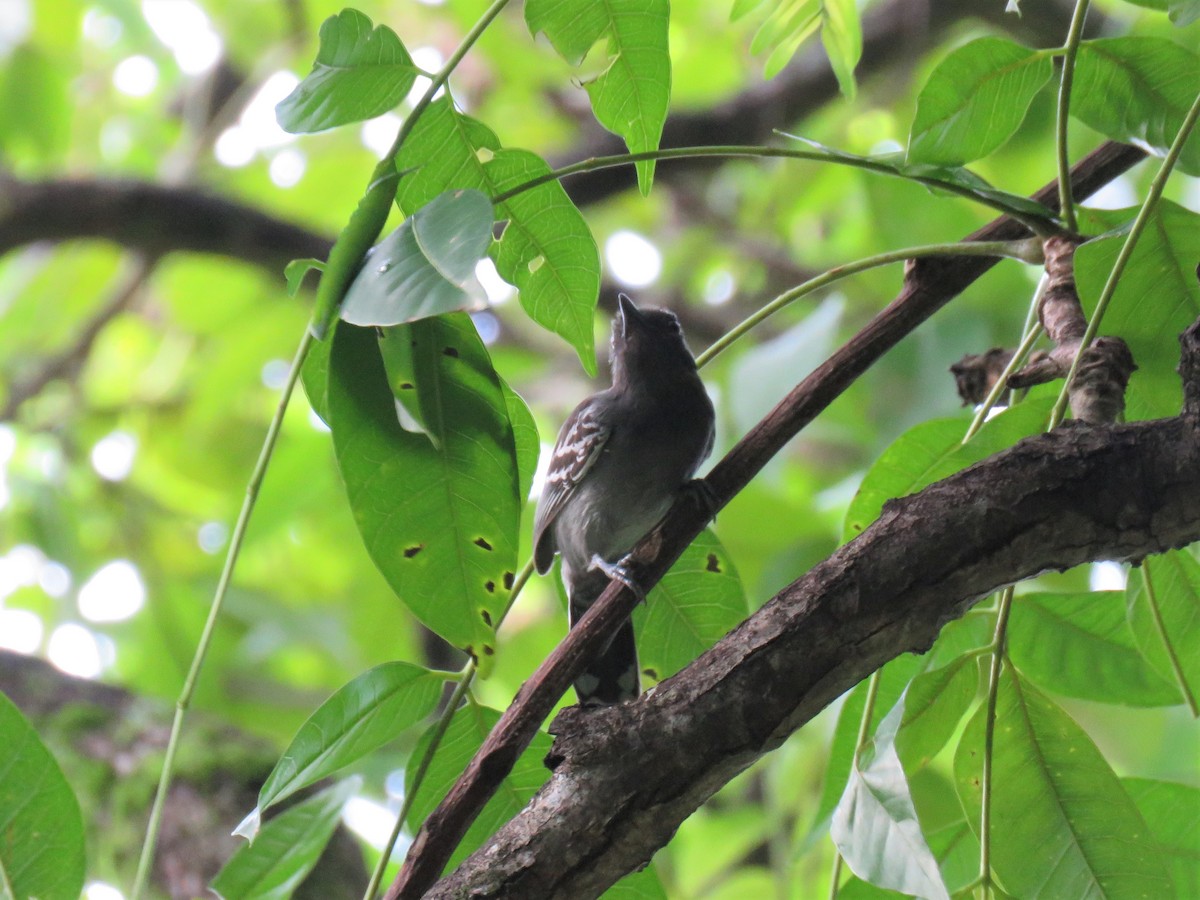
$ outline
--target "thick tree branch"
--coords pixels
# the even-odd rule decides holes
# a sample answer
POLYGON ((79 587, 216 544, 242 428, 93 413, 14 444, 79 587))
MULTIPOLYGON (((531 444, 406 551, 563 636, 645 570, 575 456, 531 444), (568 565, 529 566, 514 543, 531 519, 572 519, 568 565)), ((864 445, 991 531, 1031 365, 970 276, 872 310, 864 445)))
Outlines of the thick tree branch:
POLYGON ((646 864, 689 815, 713 793, 859 681, 902 652, 925 652, 946 622, 959 616, 978 598, 1023 578, 1100 559, 1133 560, 1200 539, 1200 420, 1194 415, 1117 427, 1074 426, 1030 439, 917 494, 888 504, 877 523, 786 589, 691 666, 632 703, 599 711, 565 710, 551 729, 560 734, 548 759, 554 775, 526 808, 426 897, 595 897, 625 874, 646 864))
MULTIPOLYGON (((631 612, 636 601, 632 592, 614 582, 522 688, 457 783, 423 825, 387 898, 417 898, 432 886, 467 827, 492 794, 594 649, 603 645, 631 612)), ((887 351, 998 261, 979 257, 928 258, 909 268, 902 293, 846 344, 805 379, 719 462, 706 479, 719 508, 724 505, 796 434, 887 351)), ((638 543, 632 554, 638 582, 646 589, 655 584, 706 524, 709 513, 686 500, 677 503, 657 530, 638 543)), ((1140 160, 1144 153, 1132 147, 1109 142, 1080 162, 1071 173, 1075 197, 1086 197, 1140 160)), ((969 236, 966 240, 1010 240, 1027 235, 1023 226, 1003 216, 969 236)), ((1033 197, 1053 209, 1057 200, 1057 182, 1050 182, 1033 197)))

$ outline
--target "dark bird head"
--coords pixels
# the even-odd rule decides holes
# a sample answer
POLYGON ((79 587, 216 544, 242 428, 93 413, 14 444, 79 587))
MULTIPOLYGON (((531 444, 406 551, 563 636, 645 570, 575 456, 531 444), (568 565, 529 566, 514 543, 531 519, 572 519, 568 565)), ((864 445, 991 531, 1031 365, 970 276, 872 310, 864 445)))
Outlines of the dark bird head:
POLYGON ((618 313, 613 326, 610 356, 614 386, 624 384, 631 378, 642 379, 660 379, 695 373, 696 369, 695 360, 686 344, 678 318, 670 311, 654 308, 639 309, 629 297, 622 293, 618 299, 618 313))

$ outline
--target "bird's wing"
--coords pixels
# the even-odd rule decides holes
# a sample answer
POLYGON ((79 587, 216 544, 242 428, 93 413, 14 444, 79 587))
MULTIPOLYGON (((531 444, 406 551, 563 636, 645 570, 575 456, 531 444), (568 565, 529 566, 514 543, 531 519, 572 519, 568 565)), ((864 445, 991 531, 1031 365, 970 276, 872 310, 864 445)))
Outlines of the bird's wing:
POLYGON ((599 416, 600 406, 595 396, 580 404, 563 425, 555 445, 539 501, 534 524, 534 559, 538 572, 546 572, 549 568, 557 548, 554 543, 552 525, 576 487, 598 458, 611 433, 611 427, 599 416))

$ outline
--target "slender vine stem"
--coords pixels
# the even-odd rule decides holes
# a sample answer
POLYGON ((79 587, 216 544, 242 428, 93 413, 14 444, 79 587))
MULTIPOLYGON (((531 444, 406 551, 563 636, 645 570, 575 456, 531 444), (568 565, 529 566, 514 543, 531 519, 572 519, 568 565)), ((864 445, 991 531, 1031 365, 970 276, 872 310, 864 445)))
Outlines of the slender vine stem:
MULTIPOLYGON (((413 801, 426 775, 435 753, 444 737, 455 712, 467 695, 477 671, 474 659, 467 662, 457 676, 455 688, 442 711, 423 754, 416 764, 411 784, 406 790, 403 802, 381 856, 372 874, 364 895, 364 900, 371 900, 376 896, 413 801)), ((498 616, 495 628, 499 629, 535 569, 531 558, 520 570, 514 580, 507 604, 498 616)))
POLYGON ((990 855, 991 799, 993 790, 992 775, 992 762, 995 731, 995 717, 1000 677, 1005 654, 1006 629, 1013 598, 1013 587, 1009 586, 1001 592, 995 630, 991 648, 992 656, 989 672, 981 782, 980 857, 979 886, 982 900, 987 900, 991 894, 990 855))
MULTIPOLYGON (((869 737, 874 710, 878 695, 881 678, 880 670, 875 670, 868 682, 864 705, 851 762, 852 767, 857 766, 858 757, 869 737)), ((835 846, 835 859, 831 874, 830 891, 829 900, 836 900, 843 859, 840 853, 835 846)))
POLYGON ((1027 262, 1035 261, 1030 254, 1030 247, 1037 245, 1040 258, 1040 244, 1035 241, 984 241, 923 245, 881 253, 833 268, 783 293, 732 328, 697 357, 697 366, 702 367, 757 325, 797 299, 854 274, 910 259, 934 256, 987 256, 1012 258, 1027 262))
POLYGON ((1056 149, 1060 206, 1060 213, 1069 231, 1077 231, 1077 224, 1072 193, 1068 147, 1069 108, 1076 57, 1090 0, 1077 0, 1065 43, 1056 114, 1056 149))
POLYGON ((1121 277, 1160 197, 1188 138, 1200 116, 1200 95, 1198 93, 1152 182, 1147 195, 1113 265, 1081 341, 1079 350, 1074 357, 1053 410, 1050 427, 1057 425, 1065 414, 1069 396, 1069 389, 1075 377, 1083 351, 1091 345, 1121 277))
POLYGON ((1005 214, 1027 226, 1037 234, 1049 234, 1062 231, 1047 209, 1045 216, 1039 216, 1014 206, 995 194, 934 177, 904 172, 883 161, 843 154, 781 147, 766 147, 751 145, 713 145, 709 146, 673 148, 589 158, 545 173, 492 197, 492 202, 497 205, 519 194, 547 183, 573 175, 650 160, 666 160, 715 157, 780 158, 825 162, 874 172, 915 182, 973 200, 1005 214))
POLYGON ((204 627, 198 642, 191 666, 176 703, 176 709, 132 891, 134 900, 143 896, 150 875, 166 800, 169 790, 186 712, 192 701, 201 670, 209 649, 245 535, 246 529, 282 426, 287 407, 313 339, 307 327, 303 334, 257 461, 247 486, 245 496, 231 537, 230 544, 204 627))
POLYGON ((1193 716, 1200 719, 1200 707, 1184 673, 1174 645, 1171 641, 1161 614, 1161 609, 1153 583, 1150 557, 1142 561, 1141 569, 1148 607, 1157 633, 1168 658, 1177 684, 1193 716))

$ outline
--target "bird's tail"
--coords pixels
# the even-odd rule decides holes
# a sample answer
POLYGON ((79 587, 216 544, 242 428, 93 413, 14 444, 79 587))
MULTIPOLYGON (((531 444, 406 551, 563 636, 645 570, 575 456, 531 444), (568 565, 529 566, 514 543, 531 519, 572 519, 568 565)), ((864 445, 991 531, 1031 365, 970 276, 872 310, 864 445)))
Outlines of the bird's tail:
MULTIPOLYGON (((601 653, 588 664, 581 675, 575 680, 574 685, 579 703, 584 706, 609 705, 636 698, 640 693, 639 667, 632 622, 626 619, 601 653)), ((569 617, 572 627, 581 618, 595 598, 590 596, 583 600, 572 599, 569 605, 569 617)))

